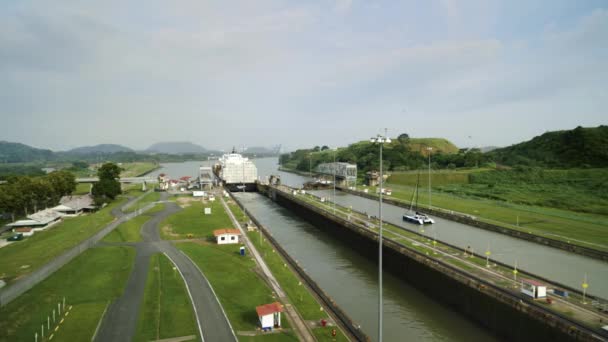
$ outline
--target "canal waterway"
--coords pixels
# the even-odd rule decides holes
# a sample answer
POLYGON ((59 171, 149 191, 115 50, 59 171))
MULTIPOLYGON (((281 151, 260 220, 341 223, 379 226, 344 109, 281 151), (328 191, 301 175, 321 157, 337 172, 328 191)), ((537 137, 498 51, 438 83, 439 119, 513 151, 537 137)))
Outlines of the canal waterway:
MULTIPOLYGON (((470 246, 475 252, 482 254, 489 248, 491 252, 491 257, 506 264, 514 265, 517 261, 518 267, 552 280, 580 289, 586 273, 589 285, 587 292, 608 299, 608 263, 538 244, 435 217, 435 224, 424 229, 427 235, 463 248, 470 246)), ((278 158, 262 158, 253 160, 258 169, 258 175, 260 179, 265 179, 272 174, 280 175, 282 183, 294 187, 299 187, 312 178, 292 173, 279 171, 278 158)), ((173 178, 178 178, 182 176, 197 176, 199 165, 210 165, 216 161, 190 161, 192 162, 162 164, 162 168, 149 175, 155 176, 161 173, 169 174, 173 178)), ((336 191, 336 203, 346 207, 352 206, 354 210, 366 212, 370 215, 378 216, 378 202, 357 196, 336 191)), ((407 210, 390 204, 383 204, 383 219, 391 223, 410 230, 419 231, 419 226, 403 222, 402 216, 407 210)), ((327 190, 313 193, 331 199, 333 191, 327 190)))
MULTIPOLYGON (((372 339, 376 341, 377 331, 378 299, 378 269, 376 263, 360 255, 349 246, 298 217, 288 210, 257 193, 235 193, 245 206, 273 235, 285 250, 304 267, 306 271, 372 339)), ((463 316, 442 305, 401 280, 385 272, 384 277, 384 338, 388 341, 496 341, 497 339, 484 329, 468 320, 463 316)))

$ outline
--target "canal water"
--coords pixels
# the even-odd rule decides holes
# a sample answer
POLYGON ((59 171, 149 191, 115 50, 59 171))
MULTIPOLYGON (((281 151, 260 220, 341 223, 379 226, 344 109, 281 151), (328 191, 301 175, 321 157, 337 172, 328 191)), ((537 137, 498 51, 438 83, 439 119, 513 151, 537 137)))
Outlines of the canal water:
MULTIPOLYGON (((364 331, 373 341, 377 338, 378 302, 378 273, 377 264, 362 256, 339 240, 308 223, 264 196, 256 193, 235 193, 245 206, 274 236, 285 250, 304 267, 306 271, 364 331)), ((383 280, 384 284, 384 340, 389 341, 496 341, 497 339, 484 329, 478 326, 459 314, 445 307, 401 280, 385 272, 383 280)))
MULTIPOLYGON (((518 268, 526 270, 552 280, 580 289, 586 273, 589 285, 588 293, 608 299, 608 263, 538 244, 439 218, 434 218, 436 223, 430 227, 425 227, 425 234, 463 248, 470 246, 479 254, 483 254, 489 246, 492 258, 513 266, 517 262, 518 268)), ((278 171, 278 158, 262 158, 253 160, 258 168, 258 175, 262 180, 272 174, 281 176, 282 183, 294 187, 299 187, 311 178, 291 173, 278 171)), ((355 210, 378 216, 378 202, 357 196, 336 191, 336 203, 347 207, 352 206, 355 210)), ((194 161, 192 162, 162 164, 163 168, 156 171, 150 175, 157 175, 163 172, 168 174, 174 179, 185 175, 197 176, 199 165, 211 165, 212 161, 194 161)), ((383 217, 386 221, 410 230, 419 231, 419 226, 403 222, 402 217, 406 210, 402 208, 388 204, 383 204, 383 217)), ((333 191, 316 191, 317 194, 331 199, 333 191)))

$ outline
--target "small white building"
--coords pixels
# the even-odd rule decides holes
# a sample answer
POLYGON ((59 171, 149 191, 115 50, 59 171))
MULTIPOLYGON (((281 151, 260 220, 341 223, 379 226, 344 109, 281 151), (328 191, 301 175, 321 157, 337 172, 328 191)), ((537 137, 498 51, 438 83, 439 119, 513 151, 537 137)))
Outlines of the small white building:
POLYGON ((282 305, 278 302, 274 302, 274 303, 257 306, 256 309, 261 327, 264 331, 271 330, 276 327, 281 327, 281 313, 283 309, 282 305))
POLYGON ((241 234, 239 230, 237 229, 219 229, 214 231, 213 233, 216 238, 217 244, 235 244, 239 243, 239 237, 241 234))
POLYGON ((521 293, 525 294, 535 299, 544 298, 546 297, 546 286, 538 281, 527 279, 521 279, 521 293))
POLYGON ((206 192, 204 191, 197 191, 196 190, 192 191, 193 198, 194 197, 204 197, 206 196, 206 192))

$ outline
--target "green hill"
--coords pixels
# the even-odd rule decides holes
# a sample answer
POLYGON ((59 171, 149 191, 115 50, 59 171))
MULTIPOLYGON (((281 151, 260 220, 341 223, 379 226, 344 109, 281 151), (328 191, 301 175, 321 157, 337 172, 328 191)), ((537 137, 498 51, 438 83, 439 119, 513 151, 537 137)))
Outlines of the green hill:
POLYGON ((426 147, 431 147, 433 154, 441 153, 448 154, 454 154, 459 152, 459 148, 452 143, 448 140, 443 138, 410 138, 410 149, 413 151, 420 151, 424 155, 428 155, 427 153, 426 147))
POLYGON ((508 165, 521 165, 542 166, 560 168, 585 167, 608 167, 608 126, 589 128, 578 127, 572 130, 547 132, 528 141, 495 150, 489 153, 497 163, 508 165))
POLYGON ((48 161, 53 159, 55 154, 50 150, 34 148, 23 144, 3 141, 0 141, 0 163, 12 163, 31 162, 48 161))

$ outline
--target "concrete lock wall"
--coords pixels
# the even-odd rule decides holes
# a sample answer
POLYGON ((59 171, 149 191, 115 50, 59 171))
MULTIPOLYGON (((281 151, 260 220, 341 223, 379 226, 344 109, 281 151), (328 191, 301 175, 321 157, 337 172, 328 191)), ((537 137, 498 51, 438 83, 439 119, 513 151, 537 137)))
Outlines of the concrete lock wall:
MULTIPOLYGON (((48 263, 0 291, 0 307, 4 306, 39 283, 44 280, 83 252, 97 243, 120 224, 148 210, 153 207, 156 203, 151 203, 141 208, 138 212, 128 214, 113 222, 94 235, 54 259, 48 263)), ((129 202, 123 209, 139 200, 142 196, 129 202)))
MULTIPOLYGON (((568 243, 568 242, 540 236, 513 229, 508 228, 477 220, 467 215, 461 215, 451 212, 443 210, 425 208, 423 212, 439 217, 479 228, 507 235, 517 238, 557 248, 588 257, 605 261, 608 261, 608 252, 593 249, 568 243)), ((346 188, 340 188, 340 190, 346 193, 374 200, 379 199, 375 196, 362 192, 350 190, 346 188)), ((384 197, 383 202, 391 204, 400 207, 408 209, 410 207, 401 202, 390 198, 384 197)))
MULTIPOLYGON (((383 257, 385 269, 431 296, 441 303, 449 306, 466 315, 479 324, 494 332, 499 336, 511 340, 519 341, 536 340, 571 341, 596 341, 593 332, 581 325, 547 310, 535 302, 522 301, 520 297, 483 280, 467 274, 451 265, 431 259, 416 251, 407 248, 389 239, 384 239, 383 257)), ((377 234, 340 218, 302 201, 291 195, 269 187, 266 191, 275 198, 277 203, 289 209, 311 223, 334 234, 361 254, 373 260, 377 259, 378 238, 377 234)))

